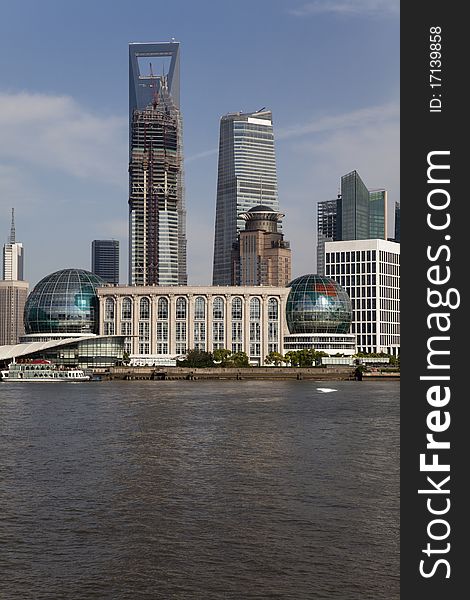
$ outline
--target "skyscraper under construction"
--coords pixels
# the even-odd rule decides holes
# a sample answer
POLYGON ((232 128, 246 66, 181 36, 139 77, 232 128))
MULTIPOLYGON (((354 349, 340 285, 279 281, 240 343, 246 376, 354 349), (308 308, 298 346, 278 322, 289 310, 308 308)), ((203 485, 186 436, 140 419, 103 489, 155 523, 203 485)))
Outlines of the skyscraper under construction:
POLYGON ((183 171, 182 128, 179 93, 179 42, 172 41, 159 43, 129 43, 129 283, 133 285, 187 285, 185 210, 183 190, 183 171))

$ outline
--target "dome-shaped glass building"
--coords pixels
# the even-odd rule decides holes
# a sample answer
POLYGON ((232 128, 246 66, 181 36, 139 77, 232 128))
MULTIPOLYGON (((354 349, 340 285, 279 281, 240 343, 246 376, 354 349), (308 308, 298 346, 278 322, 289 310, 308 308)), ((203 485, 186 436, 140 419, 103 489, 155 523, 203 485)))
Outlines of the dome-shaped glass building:
POLYGON ((40 333, 49 334, 96 334, 98 330, 98 301, 95 288, 106 285, 104 280, 88 271, 80 269, 65 269, 53 273, 43 278, 35 287, 28 297, 25 307, 24 315, 25 329, 26 334, 36 334, 40 333))
POLYGON ((324 333, 348 334, 352 317, 352 308, 350 299, 346 292, 337 282, 330 278, 314 274, 308 274, 297 278, 288 285, 291 289, 287 299, 286 314, 290 334, 324 333))

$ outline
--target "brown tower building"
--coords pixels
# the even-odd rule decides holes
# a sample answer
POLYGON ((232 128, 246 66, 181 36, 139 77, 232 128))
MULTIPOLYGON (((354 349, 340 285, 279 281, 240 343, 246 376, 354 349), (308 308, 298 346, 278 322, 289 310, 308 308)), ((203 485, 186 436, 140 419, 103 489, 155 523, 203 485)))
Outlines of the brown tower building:
POLYGON ((289 242, 283 240, 283 233, 278 232, 278 225, 284 214, 275 211, 271 208, 263 205, 259 205, 252 208, 246 212, 239 215, 246 222, 244 231, 240 231, 237 242, 233 245, 232 256, 232 285, 252 286, 253 285, 278 286, 285 286, 291 281, 291 252, 289 242))

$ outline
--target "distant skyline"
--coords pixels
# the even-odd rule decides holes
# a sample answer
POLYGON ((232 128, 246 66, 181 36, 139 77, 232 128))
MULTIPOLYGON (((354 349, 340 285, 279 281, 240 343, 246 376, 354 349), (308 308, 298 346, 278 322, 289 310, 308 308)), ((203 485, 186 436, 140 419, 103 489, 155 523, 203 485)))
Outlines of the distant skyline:
POLYGON ((393 237, 394 207, 399 198, 399 2, 383 0, 318 0, 309 2, 290 0, 261 0, 255 4, 243 1, 214 8, 213 1, 177 1, 164 5, 142 0, 137 7, 123 0, 83 0, 79 3, 55 0, 22 0, 2 6, 0 45, 3 60, 0 69, 0 237, 2 247, 10 232, 11 207, 15 208, 17 240, 25 247, 25 278, 34 286, 43 276, 63 268, 90 268, 89 250, 92 239, 116 238, 121 246, 120 282, 127 283, 128 207, 128 42, 167 41, 174 37, 181 45, 181 100, 187 217, 188 259, 188 283, 209 285, 212 275, 219 122, 222 115, 239 110, 249 112, 265 107, 273 111, 280 210, 284 213, 283 230, 292 247, 293 277, 316 271, 316 202, 336 198, 342 174, 356 169, 371 188, 386 188, 389 201, 389 237, 393 237))

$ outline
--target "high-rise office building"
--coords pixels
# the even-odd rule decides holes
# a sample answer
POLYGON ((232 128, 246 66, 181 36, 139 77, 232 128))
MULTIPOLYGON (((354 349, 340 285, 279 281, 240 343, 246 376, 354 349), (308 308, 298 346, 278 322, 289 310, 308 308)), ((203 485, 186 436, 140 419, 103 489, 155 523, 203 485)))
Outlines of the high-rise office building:
POLYGON ((319 202, 317 205, 317 274, 321 275, 325 275, 324 262, 324 254, 325 242, 330 241, 334 241, 338 239, 337 223, 338 205, 341 197, 339 194, 337 199, 319 202))
POLYGON ((356 170, 341 177, 341 199, 339 204, 338 223, 341 240, 350 240, 369 239, 369 192, 356 170))
POLYGON ((325 242, 333 241, 371 239, 387 239, 387 191, 383 189, 368 190, 356 170, 341 177, 341 192, 336 200, 319 202, 317 206, 317 273, 325 276, 325 242))
POLYGON ((92 240, 92 247, 91 270, 93 274, 97 275, 108 283, 115 284, 119 284, 119 241, 115 240, 92 240))
POLYGON ((350 331, 356 335, 357 351, 367 353, 378 353, 383 352, 397 356, 400 351, 400 244, 382 239, 370 239, 329 242, 325 243, 325 265, 326 275, 339 283, 347 292, 351 300, 353 316, 350 331))
POLYGON ((179 80, 179 42, 172 41, 159 43, 130 43, 129 48, 129 238, 129 282, 134 285, 185 285, 187 281, 186 250, 186 215, 183 188, 182 122, 180 113, 179 80), (169 61, 167 70, 162 64, 169 61), (157 74, 159 66, 163 72, 157 74))
POLYGON ((263 109, 252 113, 231 113, 221 117, 220 130, 214 248, 213 271, 213 285, 231 285, 231 256, 233 244, 237 242, 237 234, 244 229, 244 219, 239 215, 258 205, 263 205, 277 212, 279 210, 272 115, 271 111, 263 109))
POLYGON ((19 341, 19 337, 24 333, 23 314, 28 292, 29 286, 28 282, 23 281, 24 273, 23 256, 23 244, 16 242, 16 234, 14 216, 14 209, 12 209, 12 216, 10 232, 7 243, 3 246, 3 281, 0 281, 0 345, 11 344, 15 344, 19 341))
POLYGON ((369 230, 368 239, 387 239, 387 191, 383 189, 369 190, 369 230))
POLYGON ((16 242, 16 235, 14 217, 14 209, 12 208, 11 228, 7 243, 3 247, 3 279, 11 281, 21 281, 24 277, 24 263, 23 244, 16 242))
POLYGON ((395 205, 395 213, 394 234, 394 241, 398 243, 400 243, 400 202, 396 202, 395 205))
POLYGON ((283 240, 283 234, 278 231, 278 225, 284 215, 265 206, 256 206, 239 216, 246 222, 244 230, 239 232, 238 241, 233 245, 232 256, 232 285, 242 285, 287 286, 291 279, 291 252, 289 242, 283 240))

